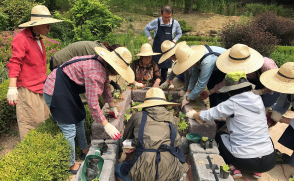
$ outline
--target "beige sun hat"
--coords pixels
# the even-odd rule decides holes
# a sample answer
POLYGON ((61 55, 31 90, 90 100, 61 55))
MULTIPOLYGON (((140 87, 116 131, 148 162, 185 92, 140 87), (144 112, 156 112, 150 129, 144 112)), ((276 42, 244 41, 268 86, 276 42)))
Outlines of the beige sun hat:
POLYGON ((158 55, 162 53, 154 53, 150 44, 148 43, 146 43, 141 46, 141 50, 140 53, 136 54, 136 56, 149 56, 158 55))
POLYGON ((173 43, 172 41, 166 40, 161 44, 162 55, 158 63, 159 64, 170 58, 170 57, 174 55, 177 48, 178 47, 182 45, 185 45, 186 43, 186 41, 181 42, 177 44, 173 43))
POLYGON ((196 63, 204 56, 206 51, 206 47, 202 45, 192 47, 191 49, 187 44, 183 44, 177 48, 175 53, 177 58, 177 62, 175 64, 172 69, 175 74, 178 75, 184 72, 196 63))
POLYGON ((291 111, 290 109, 286 111, 287 112, 283 114, 283 117, 287 118, 292 119, 294 118, 294 111, 291 111))
POLYGON ((130 83, 134 82, 135 78, 134 72, 133 71, 130 67, 130 64, 132 60, 132 55, 128 49, 124 47, 119 47, 114 50, 111 52, 104 48, 99 47, 95 47, 95 49, 96 53, 114 68, 128 83, 130 83))
POLYGON ((32 8, 31 15, 31 20, 28 22, 24 23, 18 26, 21 27, 28 27, 40 25, 47 24, 55 23, 63 21, 64 20, 60 20, 52 18, 51 14, 46 6, 42 5, 37 5, 32 8))
POLYGON ((154 106, 161 105, 168 105, 173 106, 180 105, 180 103, 168 102, 166 99, 164 92, 160 88, 152 87, 146 92, 145 99, 144 103, 141 104, 137 106, 131 107, 134 108, 141 108, 154 106))
POLYGON ((247 74, 254 72, 260 68, 261 68, 264 63, 264 59, 262 55, 260 53, 244 44, 236 44, 230 49, 229 49, 221 54, 218 58, 216 62, 216 65, 219 70, 225 73, 228 73, 238 71, 244 71, 246 75, 247 74))
POLYGON ((268 88, 274 91, 287 94, 294 94, 294 62, 288 62, 284 64, 278 69, 272 69, 265 72, 260 76, 260 80, 263 85, 268 88))

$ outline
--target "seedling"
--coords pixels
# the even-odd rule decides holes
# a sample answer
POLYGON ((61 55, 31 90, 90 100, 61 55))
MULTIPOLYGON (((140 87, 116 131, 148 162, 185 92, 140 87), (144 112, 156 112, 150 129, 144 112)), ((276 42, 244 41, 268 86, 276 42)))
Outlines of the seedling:
POLYGON ((147 79, 146 83, 145 83, 148 87, 149 85, 149 83, 150 79, 147 79))
POLYGON ((131 113, 131 109, 127 109, 129 110, 126 110, 126 114, 130 114, 131 113))
POLYGON ((133 85, 131 85, 131 87, 133 90, 135 86, 133 85))
POLYGON ((100 181, 100 179, 96 178, 91 181, 100 181))
POLYGON ((225 164, 221 166, 220 173, 220 177, 225 179, 228 178, 228 177, 230 173, 229 169, 230 171, 230 169, 228 165, 226 164, 225 164))
POLYGON ((134 102, 133 104, 132 102, 132 107, 137 106, 141 104, 140 102, 134 102))
POLYGON ((168 100, 171 101, 173 98, 172 94, 169 94, 168 96, 168 100))
POLYGON ((194 109, 199 109, 199 106, 195 106, 194 109))
POLYGON ((222 169, 226 172, 229 171, 230 168, 229 167, 227 164, 223 164, 225 165, 222 165, 222 169))
POLYGON ((131 117, 131 115, 125 114, 124 115, 127 122, 131 117))
POLYGON ((172 109, 171 112, 174 116, 174 109, 172 109))
POLYGON ((179 115, 179 120, 177 124, 178 128, 179 131, 183 132, 187 129, 189 125, 187 123, 185 119, 185 114, 183 114, 180 110, 179 115))
POLYGON ((208 139, 208 137, 202 137, 202 139, 205 143, 208 139))
POLYGON ((166 89, 166 86, 163 86, 162 89, 166 89))
POLYGON ((294 179, 292 178, 290 178, 289 181, 294 181, 294 179))
POLYGON ((180 98, 177 100, 175 101, 178 103, 182 102, 183 98, 182 96, 181 98, 180 98))
POLYGON ((113 95, 114 100, 115 99, 118 99, 120 95, 120 91, 115 91, 113 95))
POLYGON ((124 92, 128 84, 127 83, 123 85, 121 89, 122 92, 124 92))
POLYGON ((166 108, 167 110, 171 110, 173 108, 171 106, 167 106, 166 108))
POLYGON ((142 108, 138 108, 138 111, 142 111, 142 108))

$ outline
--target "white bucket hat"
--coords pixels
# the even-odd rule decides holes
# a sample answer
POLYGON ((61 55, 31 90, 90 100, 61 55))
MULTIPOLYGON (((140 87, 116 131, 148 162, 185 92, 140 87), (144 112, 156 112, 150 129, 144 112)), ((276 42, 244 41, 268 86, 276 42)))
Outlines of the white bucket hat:
POLYGON ((139 108, 150 107, 160 105, 169 105, 171 106, 180 105, 180 103, 168 102, 166 99, 164 92, 160 88, 152 87, 146 92, 145 99, 144 103, 141 104, 137 106, 131 107, 134 108, 139 108))
POLYGON ((133 71, 130 67, 130 64, 132 60, 132 55, 128 49, 124 47, 119 47, 114 50, 111 52, 104 48, 99 47, 95 47, 95 49, 96 53, 114 68, 128 83, 130 83, 134 82, 135 78, 135 75, 133 71))
POLYGON ((261 68, 264 63, 264 59, 262 55, 260 53, 244 44, 236 44, 230 49, 229 49, 221 54, 218 58, 216 62, 216 65, 219 70, 227 74, 227 73, 239 71, 244 71, 246 75, 247 74, 254 72, 260 68, 261 68))
POLYGON ((149 56, 158 55, 162 53, 154 53, 150 44, 148 43, 146 43, 141 46, 141 50, 140 53, 136 54, 136 56, 149 56))
POLYGON ((34 7, 33 6, 31 13, 31 20, 27 22, 20 25, 18 26, 21 27, 30 27, 39 25, 55 23, 63 21, 64 20, 60 20, 52 18, 51 14, 46 6, 42 5, 38 5, 34 7))

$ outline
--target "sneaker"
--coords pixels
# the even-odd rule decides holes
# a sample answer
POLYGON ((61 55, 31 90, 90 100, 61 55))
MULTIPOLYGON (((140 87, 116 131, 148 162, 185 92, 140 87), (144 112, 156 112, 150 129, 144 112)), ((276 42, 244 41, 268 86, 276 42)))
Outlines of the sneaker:
POLYGON ((260 179, 261 177, 261 173, 253 173, 253 177, 257 179, 260 179))
POLYGON ((238 170, 233 166, 230 167, 232 177, 235 178, 241 178, 242 176, 242 174, 240 170, 238 170))
POLYGON ((79 155, 80 160, 85 160, 86 156, 86 154, 82 152, 81 151, 80 157, 79 155))

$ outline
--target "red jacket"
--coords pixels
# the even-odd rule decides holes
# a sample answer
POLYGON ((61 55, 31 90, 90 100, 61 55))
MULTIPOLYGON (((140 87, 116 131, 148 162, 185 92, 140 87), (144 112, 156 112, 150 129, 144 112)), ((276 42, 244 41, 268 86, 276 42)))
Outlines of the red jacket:
POLYGON ((47 76, 46 71, 47 73, 46 58, 46 52, 43 41, 40 38, 41 46, 42 44, 43 54, 36 40, 34 39, 30 28, 26 28, 15 36, 11 44, 12 53, 12 57, 11 57, 7 66, 9 70, 9 78, 17 78, 17 87, 24 87, 36 93, 43 93, 43 84, 47 76))

